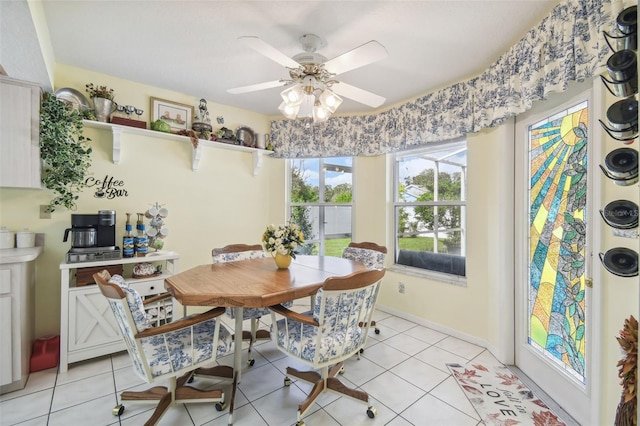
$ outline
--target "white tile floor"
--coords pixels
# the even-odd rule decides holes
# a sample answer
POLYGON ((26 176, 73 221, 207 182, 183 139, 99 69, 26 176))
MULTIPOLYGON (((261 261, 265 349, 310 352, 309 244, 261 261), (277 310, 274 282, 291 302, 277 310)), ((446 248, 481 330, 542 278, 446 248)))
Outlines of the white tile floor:
MULTIPOLYGON (((387 425, 392 426, 417 425, 473 426, 481 424, 479 417, 450 374, 445 363, 477 361, 492 364, 498 364, 494 357, 483 348, 378 310, 374 315, 381 333, 377 335, 371 330, 366 349, 359 360, 355 356, 345 362, 345 373, 340 379, 348 385, 368 391, 370 402, 378 410, 375 419, 368 419, 365 405, 331 393, 323 394, 304 419, 307 426, 361 425, 366 426, 387 425)), ((69 425, 143 425, 152 412, 153 406, 128 402, 121 418, 112 416, 112 409, 117 404, 120 392, 127 389, 144 389, 150 386, 138 378, 132 370, 127 352, 108 356, 73 364, 67 372, 58 374, 56 368, 32 373, 25 389, 0 396, 0 425, 42 426, 69 425)), ((295 424, 297 407, 312 386, 299 380, 288 387, 283 387, 285 366, 297 366, 294 362, 278 351, 271 341, 259 341, 254 348, 255 366, 245 368, 236 396, 233 422, 234 426, 253 426, 264 425, 279 426, 295 424)), ((206 425, 211 426, 228 425, 228 410, 217 412, 212 404, 178 404, 168 410, 159 424, 169 426, 206 425)), ((230 396, 230 385, 196 378, 195 386, 223 387, 226 395, 230 396)), ((219 360, 220 364, 232 365, 232 355, 219 360)))

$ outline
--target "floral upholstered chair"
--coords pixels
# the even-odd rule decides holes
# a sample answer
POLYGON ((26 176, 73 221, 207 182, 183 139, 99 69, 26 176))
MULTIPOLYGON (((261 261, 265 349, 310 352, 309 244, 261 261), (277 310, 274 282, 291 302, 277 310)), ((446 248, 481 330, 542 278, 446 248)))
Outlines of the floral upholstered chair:
MULTIPOLYGON (((155 425, 170 406, 180 402, 204 402, 213 403, 218 411, 225 409, 225 395, 220 389, 203 391, 185 385, 195 373, 233 380, 233 368, 226 366, 203 367, 208 364, 214 364, 217 358, 231 352, 232 337, 229 331, 216 318, 224 313, 224 308, 214 308, 204 313, 190 316, 165 324, 154 327, 145 309, 145 303, 136 290, 131 288, 121 276, 117 275, 111 277, 107 269, 93 276, 101 292, 107 299, 123 337, 136 374, 148 383, 169 379, 169 387, 157 386, 145 391, 126 391, 121 394, 121 401, 152 402, 158 404, 152 415, 145 425, 155 425)), ((117 405, 113 411, 113 415, 121 415, 124 411, 124 405, 117 405)), ((159 298, 172 296, 167 293, 148 299, 152 302, 159 298)))
MULTIPOLYGON (((378 269, 383 268, 387 252, 387 248, 372 242, 363 242, 361 243, 351 242, 343 251, 342 257, 348 259, 362 262, 368 269, 378 269)), ((380 330, 376 327, 376 322, 372 320, 370 325, 374 327, 375 334, 379 334, 380 330)))
MULTIPOLYGON (((251 245, 241 244, 233 244, 220 248, 216 248, 212 249, 212 259, 213 263, 221 263, 262 258, 266 258, 266 253, 260 244, 251 245)), ((258 330, 258 322, 261 317, 270 315, 269 308, 243 308, 243 320, 251 320, 251 327, 250 331, 243 331, 242 340, 249 341, 248 354, 248 362, 249 366, 253 366, 255 361, 252 357, 252 350, 253 344, 257 339, 266 340, 271 339, 269 330, 258 330)), ((235 319, 235 308, 226 308, 226 314, 231 318, 235 319)), ((292 306, 290 301, 286 306, 292 306)))
MULTIPOLYGON (((315 306, 313 312, 303 314, 292 311, 281 305, 272 306, 272 338, 279 350, 320 372, 312 371, 300 371, 291 367, 286 369, 285 387, 291 384, 290 376, 312 383, 315 386, 305 401, 299 405, 297 415, 298 425, 303 425, 302 418, 322 392, 331 391, 362 401, 368 405, 368 394, 364 391, 347 388, 336 376, 341 370, 344 360, 359 352, 366 342, 371 316, 374 310, 380 281, 385 273, 383 269, 360 270, 345 277, 332 277, 327 279, 315 295, 315 306)), ((375 417, 375 408, 368 406, 367 415, 371 418, 375 417)))

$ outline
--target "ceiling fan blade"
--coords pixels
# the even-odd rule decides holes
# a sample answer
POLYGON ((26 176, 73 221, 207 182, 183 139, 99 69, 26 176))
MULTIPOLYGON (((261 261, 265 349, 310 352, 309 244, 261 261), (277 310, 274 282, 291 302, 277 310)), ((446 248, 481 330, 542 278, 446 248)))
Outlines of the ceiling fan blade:
POLYGON ((249 47, 268 58, 285 67, 290 68, 298 68, 300 64, 264 41, 257 37, 253 36, 244 36, 239 38, 239 40, 249 47))
POLYGON ((355 101, 374 108, 380 107, 386 100, 386 98, 348 84, 343 82, 337 82, 331 86, 331 90, 341 96, 351 99, 355 101))
POLYGON ((246 93, 263 90, 286 85, 288 81, 278 80, 266 82, 245 86, 228 89, 227 88, 227 92, 233 94, 239 94, 246 93))
POLYGON ((388 56, 386 48, 376 41, 372 40, 328 61, 324 65, 326 70, 336 75, 358 68, 383 59, 388 56))

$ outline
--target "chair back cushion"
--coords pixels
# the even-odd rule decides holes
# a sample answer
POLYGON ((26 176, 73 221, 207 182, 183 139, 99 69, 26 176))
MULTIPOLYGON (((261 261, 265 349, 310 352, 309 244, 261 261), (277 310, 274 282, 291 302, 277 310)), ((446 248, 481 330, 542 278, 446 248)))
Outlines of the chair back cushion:
POLYGON ((365 344, 371 317, 375 304, 380 280, 369 285, 355 289, 339 290, 329 290, 321 288, 316 295, 316 304, 313 314, 314 319, 320 323, 318 327, 305 324, 290 318, 279 319, 275 323, 275 329, 277 333, 274 337, 278 346, 290 354, 312 364, 316 367, 341 361, 352 355, 365 344))
POLYGON ((152 376, 156 377, 185 369, 195 364, 206 362, 212 362, 218 357, 228 354, 232 346, 232 338, 225 326, 219 326, 219 336, 216 343, 215 338, 216 319, 211 319, 191 326, 150 337, 140 339, 141 344, 152 376))
POLYGON ((216 254, 212 256, 212 260, 214 264, 219 263, 231 262, 235 261, 248 260, 262 258, 266 257, 266 252, 262 250, 247 250, 249 251, 238 252, 224 253, 216 254))
POLYGON ((346 247, 343 252, 342 257, 348 259, 362 262, 367 268, 372 269, 380 269, 384 267, 384 263, 386 255, 379 251, 368 249, 352 247, 346 247))
POLYGON ((138 332, 145 330, 152 327, 152 324, 148 315, 145 310, 142 298, 137 291, 129 287, 129 286, 122 276, 118 275, 114 275, 110 278, 109 283, 118 285, 122 289, 126 296, 126 299, 138 332))

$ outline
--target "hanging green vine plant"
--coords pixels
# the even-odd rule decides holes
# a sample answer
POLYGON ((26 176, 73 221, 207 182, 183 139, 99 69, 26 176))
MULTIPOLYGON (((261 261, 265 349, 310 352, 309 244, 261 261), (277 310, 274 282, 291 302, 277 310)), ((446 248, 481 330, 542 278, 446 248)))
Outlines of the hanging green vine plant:
POLYGON ((83 128, 82 115, 76 110, 68 107, 67 103, 56 98, 54 94, 44 93, 40 111, 40 155, 43 163, 42 172, 42 181, 45 187, 53 191, 57 194, 51 201, 46 210, 52 212, 59 207, 64 207, 70 210, 75 210, 79 192, 86 186, 85 181, 88 170, 91 165, 91 155, 92 150, 88 143, 90 139, 82 136, 83 128))

